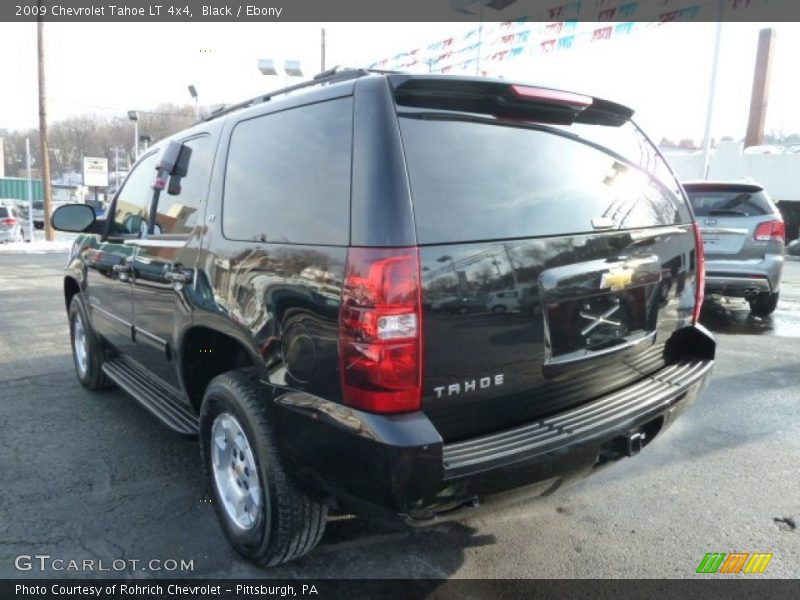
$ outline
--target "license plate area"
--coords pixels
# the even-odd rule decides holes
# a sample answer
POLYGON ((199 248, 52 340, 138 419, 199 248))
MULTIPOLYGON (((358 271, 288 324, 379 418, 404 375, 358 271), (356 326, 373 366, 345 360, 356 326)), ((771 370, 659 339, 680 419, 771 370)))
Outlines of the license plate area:
POLYGON ((647 287, 643 286, 612 294, 600 294, 548 304, 547 308, 550 336, 551 359, 556 359, 578 352, 585 353, 598 352, 626 343, 632 335, 648 331, 647 304, 647 287))
POLYGON ((661 296, 662 271, 660 262, 654 254, 623 260, 596 260, 554 268, 542 273, 539 284, 543 307, 545 346, 543 369, 545 376, 556 376, 574 364, 630 350, 634 352, 655 342, 658 308, 661 296))

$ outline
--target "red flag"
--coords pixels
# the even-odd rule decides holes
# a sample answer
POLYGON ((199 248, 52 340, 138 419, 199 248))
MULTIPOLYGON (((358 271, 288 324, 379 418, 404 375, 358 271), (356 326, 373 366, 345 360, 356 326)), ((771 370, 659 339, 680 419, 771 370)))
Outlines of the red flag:
POLYGON ((592 41, 605 40, 610 39, 612 32, 613 27, 609 26, 608 27, 600 28, 593 31, 592 41))
POLYGON ((557 41, 554 39, 550 39, 552 40, 548 40, 541 43, 541 48, 543 52, 549 52, 555 49, 557 41))

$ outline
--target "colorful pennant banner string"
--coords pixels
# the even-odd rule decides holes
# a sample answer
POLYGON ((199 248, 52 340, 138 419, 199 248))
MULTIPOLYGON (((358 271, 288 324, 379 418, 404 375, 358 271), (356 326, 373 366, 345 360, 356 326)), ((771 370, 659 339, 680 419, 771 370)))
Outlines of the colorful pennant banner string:
MULTIPOLYGON (((643 29, 671 22, 695 20, 717 6, 716 0, 706 0, 696 3, 685 0, 581 0, 561 4, 545 10, 546 22, 530 22, 527 17, 500 23, 485 23, 460 35, 432 42, 426 46, 403 52, 370 64, 369 68, 388 70, 414 70, 442 73, 475 69, 479 61, 482 68, 484 64, 538 54, 568 51, 587 43, 598 43, 631 35, 643 29), (636 22, 635 17, 652 16, 653 12, 643 13, 642 4, 648 6, 654 2, 658 5, 658 22, 636 22), (585 16, 594 16, 595 23, 577 20, 585 16)), ((752 0, 727 0, 728 9, 733 10, 749 7, 752 0)), ((762 4, 770 0, 759 0, 762 4)))

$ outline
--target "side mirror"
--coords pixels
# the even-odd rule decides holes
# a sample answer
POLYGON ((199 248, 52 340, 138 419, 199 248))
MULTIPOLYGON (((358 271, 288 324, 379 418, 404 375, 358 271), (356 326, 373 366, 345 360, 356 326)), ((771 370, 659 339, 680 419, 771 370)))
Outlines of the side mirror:
POLYGON ((54 211, 51 220, 52 225, 56 230, 70 232, 95 232, 90 230, 96 222, 96 218, 94 210, 90 206, 83 204, 68 204, 60 207, 54 211))
POLYGON ((159 173, 169 176, 184 177, 188 171, 188 166, 191 154, 191 148, 179 142, 173 140, 166 146, 162 152, 161 158, 156 168, 159 173))
POLYGON ((187 175, 192 149, 185 145, 181 145, 180 151, 176 162, 170 176, 167 191, 169 195, 178 195, 181 191, 181 179, 187 175))
POLYGON ((169 195, 178 195, 181 190, 180 184, 181 178, 187 174, 189 161, 191 156, 191 148, 174 140, 169 142, 162 152, 160 160, 156 167, 156 177, 153 187, 154 192, 149 214, 147 231, 147 235, 155 235, 155 223, 158 212, 158 205, 160 193, 166 188, 169 195))
POLYGON ((159 174, 172 175, 174 171, 180 155, 183 144, 173 140, 166 146, 162 152, 160 160, 156 167, 159 174))

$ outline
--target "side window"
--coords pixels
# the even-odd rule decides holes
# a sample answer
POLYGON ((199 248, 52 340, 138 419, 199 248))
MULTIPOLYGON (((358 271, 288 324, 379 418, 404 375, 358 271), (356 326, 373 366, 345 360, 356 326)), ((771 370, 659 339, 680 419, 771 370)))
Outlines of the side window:
POLYGON ((192 152, 189 163, 187 175, 181 179, 181 192, 176 195, 169 195, 166 190, 162 191, 159 197, 158 208, 156 223, 162 234, 183 234, 190 233, 196 225, 201 214, 201 209, 207 193, 209 181, 209 173, 211 165, 211 137, 203 136, 184 141, 185 145, 191 148, 192 152))
POLYGON ((112 222, 109 225, 109 235, 141 235, 146 229, 149 208, 153 193, 152 185, 155 179, 158 152, 155 152, 142 160, 129 175, 117 199, 112 222))
POLYGON ((233 129, 226 166, 222 226, 225 237, 237 240, 304 244, 339 245, 347 244, 349 239, 349 222, 352 132, 352 98, 345 98, 320 103, 258 117, 241 122, 233 129))

